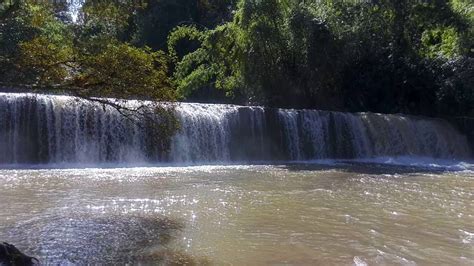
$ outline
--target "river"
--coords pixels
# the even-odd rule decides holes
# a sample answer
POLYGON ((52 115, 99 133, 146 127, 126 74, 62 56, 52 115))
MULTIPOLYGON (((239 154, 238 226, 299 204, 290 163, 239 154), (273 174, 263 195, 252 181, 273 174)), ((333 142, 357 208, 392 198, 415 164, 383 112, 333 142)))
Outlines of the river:
MULTIPOLYGON (((176 103, 173 110, 181 128, 169 138, 169 150, 157 145, 149 126, 141 119, 131 121, 111 107, 68 96, 21 93, 0 93, 0 240, 12 243, 26 253, 38 257, 43 264, 123 264, 254 265, 392 265, 474 264, 474 169, 472 151, 465 135, 446 120, 397 114, 349 113, 312 110, 297 110, 216 104, 176 103)), ((145 102, 120 101, 126 108, 134 108, 145 102)))
POLYGON ((198 166, 56 169, 0 169, 0 239, 13 243, 28 254, 35 255, 45 264, 93 264, 137 262, 168 264, 172 262, 210 265, 372 265, 376 264, 429 265, 439 264, 470 265, 474 263, 474 167, 464 164, 448 167, 403 166, 351 161, 325 161, 310 164, 198 166))

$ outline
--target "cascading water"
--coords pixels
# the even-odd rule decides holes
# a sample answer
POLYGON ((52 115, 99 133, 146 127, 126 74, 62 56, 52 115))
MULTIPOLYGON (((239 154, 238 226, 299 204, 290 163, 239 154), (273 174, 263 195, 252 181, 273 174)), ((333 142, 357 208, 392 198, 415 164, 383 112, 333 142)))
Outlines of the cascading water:
POLYGON ((235 107, 223 105, 216 105, 194 104, 180 104, 177 108, 177 115, 181 125, 181 129, 172 140, 171 156, 171 160, 175 162, 210 161, 230 161, 230 152, 229 148, 230 138, 229 134, 230 130, 230 122, 237 109, 235 107))
MULTIPOLYGON (((451 159, 470 157, 470 152, 466 138, 444 120, 395 115, 387 115, 368 113, 347 113, 306 110, 265 109, 260 107, 247 107, 230 105, 183 103, 177 104, 175 111, 182 127, 171 140, 171 150, 165 154, 154 146, 153 140, 146 128, 125 118, 113 108, 68 96, 37 95, 24 93, 0 93, 0 164, 29 163, 50 163, 157 162, 161 161, 183 163, 282 160, 307 160, 329 158, 370 158, 382 156, 421 156, 451 159)), ((127 101, 128 105, 140 104, 136 101, 127 101)))

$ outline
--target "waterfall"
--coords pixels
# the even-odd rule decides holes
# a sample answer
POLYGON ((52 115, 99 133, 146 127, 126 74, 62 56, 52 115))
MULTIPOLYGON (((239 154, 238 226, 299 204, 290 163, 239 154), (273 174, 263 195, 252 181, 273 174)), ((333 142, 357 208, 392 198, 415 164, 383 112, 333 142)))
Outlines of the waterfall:
MULTIPOLYGON (((401 115, 388 115, 369 113, 347 113, 310 110, 267 109, 260 107, 250 107, 216 104, 178 103, 174 109, 181 126, 178 132, 171 138, 170 151, 161 151, 156 147, 149 131, 144 127, 125 118, 115 109, 101 104, 67 96, 40 95, 25 93, 0 93, 0 164, 33 163, 102 163, 109 162, 132 163, 149 162, 202 163, 289 160, 309 160, 331 158, 371 158, 383 156, 417 156, 452 159, 469 157, 471 153, 466 138, 445 120, 401 115)), ((127 106, 139 105, 139 101, 126 101, 127 106)))
POLYGON ((181 129, 172 140, 171 156, 171 160, 175 162, 204 161, 230 161, 230 155, 229 145, 230 141, 230 122, 236 111, 235 107, 223 105, 193 104, 181 104, 176 107, 176 112, 181 125, 181 129))

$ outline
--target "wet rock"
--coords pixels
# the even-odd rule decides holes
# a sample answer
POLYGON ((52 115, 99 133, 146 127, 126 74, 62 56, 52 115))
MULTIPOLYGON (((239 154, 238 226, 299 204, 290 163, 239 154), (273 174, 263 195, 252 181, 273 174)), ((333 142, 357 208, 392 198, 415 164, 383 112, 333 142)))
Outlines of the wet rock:
POLYGON ((21 266, 37 265, 40 263, 39 262, 36 258, 28 256, 24 254, 13 245, 3 242, 4 243, 0 243, 0 265, 5 266, 21 266))

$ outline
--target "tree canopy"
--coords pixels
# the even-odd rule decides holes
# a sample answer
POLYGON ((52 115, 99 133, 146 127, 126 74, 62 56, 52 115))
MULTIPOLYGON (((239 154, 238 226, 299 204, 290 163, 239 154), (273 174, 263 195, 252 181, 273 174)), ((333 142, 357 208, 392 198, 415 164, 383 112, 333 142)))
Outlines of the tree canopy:
POLYGON ((276 107, 307 108, 354 111, 397 112, 428 115, 474 115, 473 55, 474 51, 474 4, 468 0, 389 0, 355 1, 283 0, 200 0, 84 1, 76 23, 64 15, 67 8, 28 0, 22 1, 11 0, 0 4, 0 82, 7 84, 23 84, 68 91, 85 97, 100 96, 168 101, 179 99, 190 101, 225 102, 244 104, 258 104, 276 107))
POLYGON ((199 48, 180 57, 174 75, 175 83, 186 96, 210 86, 219 89, 225 89, 229 95, 252 102, 280 107, 314 108, 357 111, 398 112, 432 115, 442 114, 473 115, 472 94, 474 87, 470 76, 473 48, 473 4, 467 1, 319 1, 243 0, 238 3, 232 20, 212 29, 201 30, 198 38, 197 28, 193 26, 178 27, 168 36, 171 46, 179 40, 200 41, 199 48), (446 108, 448 101, 452 107, 446 108))

